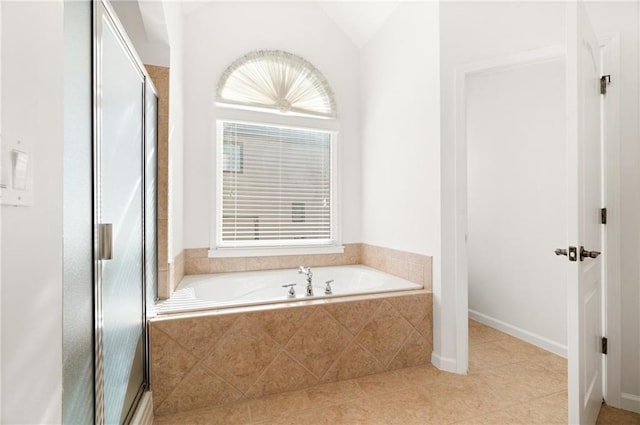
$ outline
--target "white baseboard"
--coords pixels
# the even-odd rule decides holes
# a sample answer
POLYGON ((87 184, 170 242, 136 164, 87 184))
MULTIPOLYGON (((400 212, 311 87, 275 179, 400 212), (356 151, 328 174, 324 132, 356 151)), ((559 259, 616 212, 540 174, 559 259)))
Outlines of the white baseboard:
POLYGON ((450 358, 442 357, 435 352, 432 352, 431 361, 434 366, 439 369, 448 372, 455 373, 459 373, 457 370, 457 363, 455 358, 450 358))
POLYGON ((631 411, 638 413, 640 413, 640 396, 626 393, 621 393, 621 409, 631 411))
POLYGON ((563 357, 566 358, 568 353, 567 346, 562 345, 546 338, 499 320, 473 310, 469 309, 469 318, 506 333, 510 335, 546 350, 563 357))
POLYGON ((153 425, 154 418, 153 413, 153 405, 152 394, 150 391, 146 391, 143 395, 134 414, 130 423, 132 425, 153 425))

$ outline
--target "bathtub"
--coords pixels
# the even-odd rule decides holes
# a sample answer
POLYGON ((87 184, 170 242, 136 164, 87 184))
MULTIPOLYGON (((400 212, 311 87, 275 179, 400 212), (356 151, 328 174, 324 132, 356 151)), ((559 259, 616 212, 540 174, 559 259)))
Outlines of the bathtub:
POLYGON ((400 291, 421 290, 422 286, 401 278, 361 265, 312 267, 314 296, 306 297, 306 278, 295 269, 190 275, 183 279, 169 299, 156 305, 156 314, 163 314, 192 311, 280 303, 291 303, 358 295, 400 291), (294 284, 295 296, 291 298, 287 288, 281 285, 294 284), (326 281, 333 280, 331 283, 332 295, 325 295, 326 281))
POLYGON ((305 297, 305 276, 291 270, 191 275, 184 278, 170 299, 160 304, 161 312, 149 320, 151 384, 154 392, 154 410, 158 416, 289 392, 392 370, 429 364, 432 350, 432 293, 419 285, 364 266, 313 267, 314 297, 305 297), (296 283, 296 298, 291 300, 282 284, 296 283), (324 295, 324 281, 333 279, 333 295, 324 295))

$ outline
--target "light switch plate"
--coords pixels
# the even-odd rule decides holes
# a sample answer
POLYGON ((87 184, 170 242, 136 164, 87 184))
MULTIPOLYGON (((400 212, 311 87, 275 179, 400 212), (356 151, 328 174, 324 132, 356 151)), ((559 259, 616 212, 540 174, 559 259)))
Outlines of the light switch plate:
POLYGON ((29 206, 33 205, 33 167, 34 163, 33 150, 31 144, 24 140, 1 140, 0 159, 0 201, 2 205, 23 206, 29 206))

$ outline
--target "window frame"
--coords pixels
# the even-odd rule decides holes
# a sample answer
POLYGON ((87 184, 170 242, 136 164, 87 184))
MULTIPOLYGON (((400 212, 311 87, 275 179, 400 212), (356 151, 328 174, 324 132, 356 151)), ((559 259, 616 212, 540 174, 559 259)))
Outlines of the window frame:
POLYGON ((213 170, 212 175, 213 182, 212 199, 210 248, 208 252, 208 257, 246 257, 343 253, 341 222, 340 164, 339 126, 335 120, 281 115, 265 112, 259 112, 250 110, 228 109, 217 105, 221 110, 214 122, 213 170), (223 156, 223 126, 224 122, 326 132, 331 134, 330 151, 330 175, 331 181, 330 188, 331 204, 330 215, 331 219, 330 232, 331 236, 329 241, 311 242, 307 240, 303 243, 293 240, 284 244, 273 245, 268 243, 243 246, 229 246, 224 244, 222 240, 222 216, 223 156))

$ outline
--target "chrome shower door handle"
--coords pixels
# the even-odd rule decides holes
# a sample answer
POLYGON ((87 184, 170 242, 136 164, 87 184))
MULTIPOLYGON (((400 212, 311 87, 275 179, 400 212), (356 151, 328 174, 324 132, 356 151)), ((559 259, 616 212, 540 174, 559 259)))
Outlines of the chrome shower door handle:
POLYGON ((111 260, 113 257, 113 246, 112 227, 112 223, 100 223, 98 226, 98 260, 111 260))

